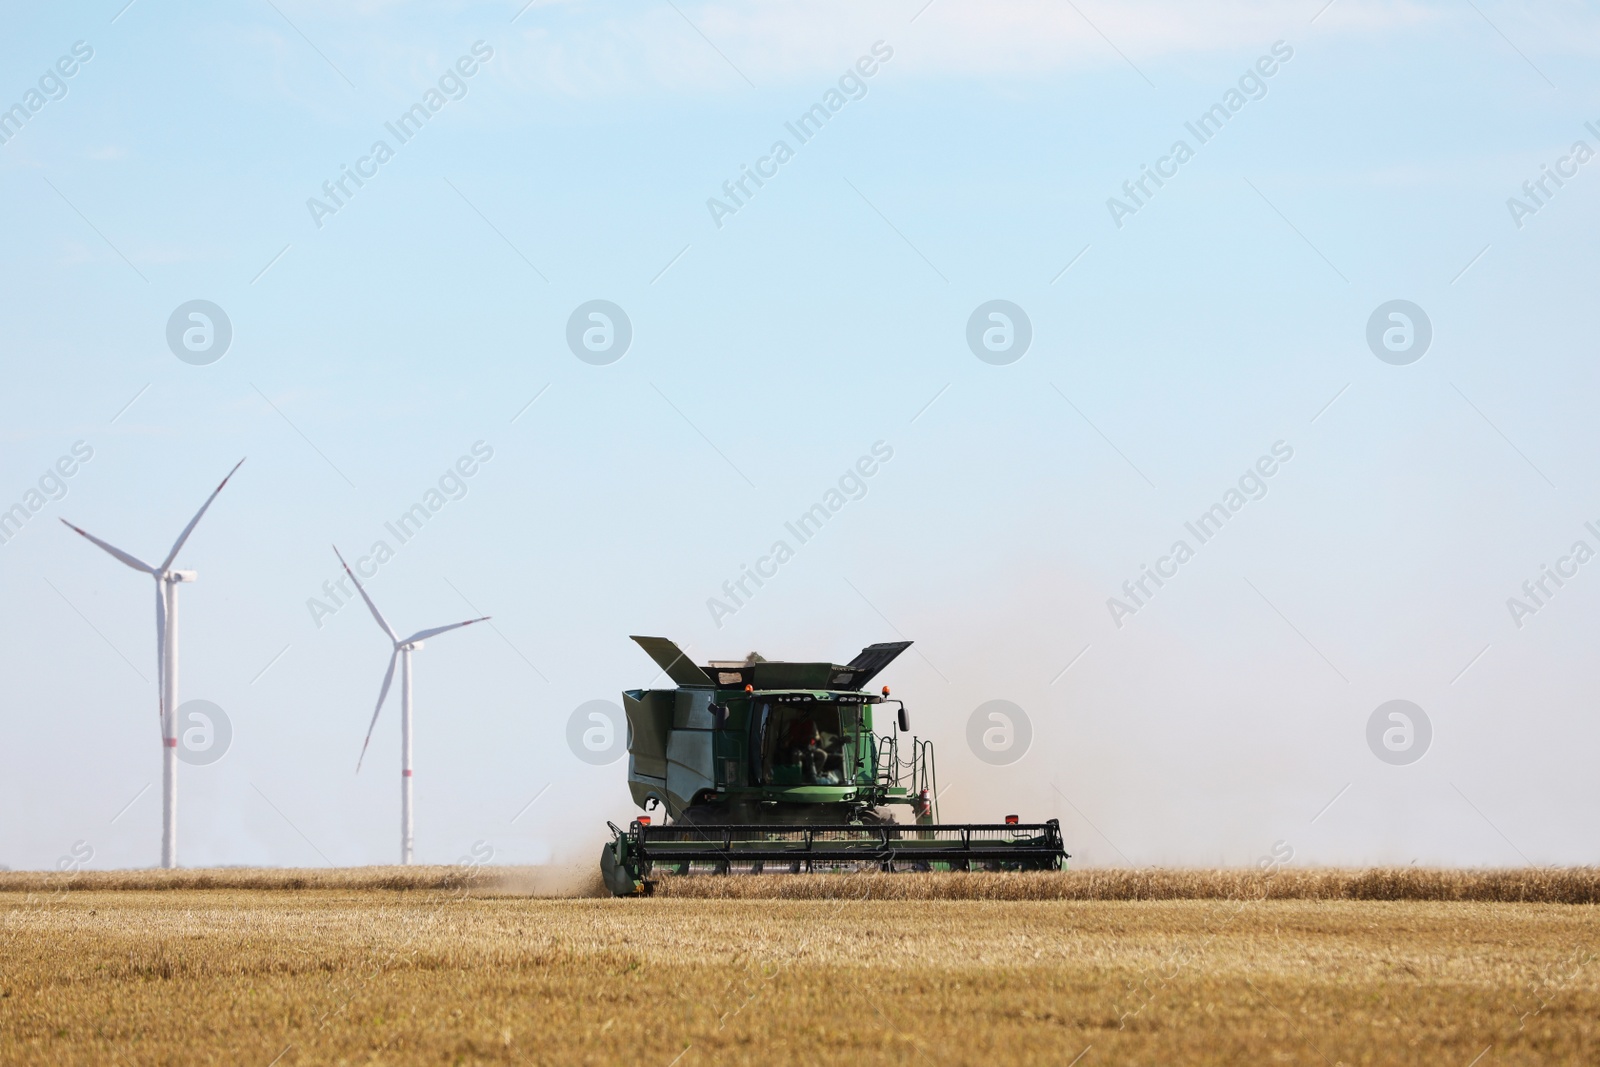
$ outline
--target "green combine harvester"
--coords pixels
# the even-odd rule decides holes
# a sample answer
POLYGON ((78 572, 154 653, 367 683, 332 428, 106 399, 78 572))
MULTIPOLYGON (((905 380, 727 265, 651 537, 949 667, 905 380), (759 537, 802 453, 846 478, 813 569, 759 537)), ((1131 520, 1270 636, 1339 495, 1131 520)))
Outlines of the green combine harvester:
POLYGON ((649 893, 652 874, 800 872, 873 869, 886 871, 1057 870, 1068 859, 1057 820, 1023 825, 1014 815, 992 824, 940 824, 937 819, 938 792, 932 743, 910 735, 909 713, 885 686, 877 695, 864 688, 912 642, 871 644, 848 664, 768 661, 753 653, 746 661, 694 664, 671 639, 634 636, 676 688, 631 690, 624 694, 628 730, 629 784, 634 801, 645 811, 625 830, 609 823, 613 838, 604 848, 600 864, 608 889, 619 897, 649 893))

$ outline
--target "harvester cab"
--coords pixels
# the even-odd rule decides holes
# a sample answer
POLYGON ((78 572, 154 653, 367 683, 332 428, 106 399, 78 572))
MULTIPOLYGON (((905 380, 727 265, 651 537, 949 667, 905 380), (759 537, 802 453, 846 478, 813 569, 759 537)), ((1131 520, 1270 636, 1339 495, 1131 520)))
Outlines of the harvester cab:
POLYGON ((882 869, 1055 869, 1066 860, 1057 822, 947 825, 937 823, 938 788, 932 743, 910 734, 910 712, 884 688, 873 694, 865 687, 912 642, 874 643, 845 665, 828 662, 774 662, 753 653, 744 660, 696 664, 670 639, 634 636, 676 688, 631 690, 623 694, 628 726, 628 781, 634 801, 645 811, 626 831, 612 825, 613 839, 602 854, 602 869, 610 891, 623 896, 648 891, 650 873, 658 866, 677 874, 794 871, 872 866, 882 869))

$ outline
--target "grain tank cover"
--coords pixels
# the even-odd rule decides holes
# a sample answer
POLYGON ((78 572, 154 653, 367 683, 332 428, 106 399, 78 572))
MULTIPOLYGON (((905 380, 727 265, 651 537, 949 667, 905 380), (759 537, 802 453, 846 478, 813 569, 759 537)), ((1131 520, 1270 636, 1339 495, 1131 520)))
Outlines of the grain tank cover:
POLYGON ((709 687, 713 685, 711 678, 688 658, 686 654, 671 639, 643 636, 631 636, 633 640, 649 655, 677 686, 709 687))
POLYGON ((854 681, 853 689, 865 686, 879 673, 911 645, 911 640, 900 642, 878 643, 866 647, 846 666, 858 674, 854 681))
POLYGON ((747 685, 758 691, 794 689, 853 691, 861 689, 911 645, 909 641, 881 643, 867 646, 848 664, 767 660, 756 656, 743 661, 712 661, 702 667, 693 664, 679 647, 669 639, 634 636, 633 640, 644 649, 678 686, 742 691, 747 685))

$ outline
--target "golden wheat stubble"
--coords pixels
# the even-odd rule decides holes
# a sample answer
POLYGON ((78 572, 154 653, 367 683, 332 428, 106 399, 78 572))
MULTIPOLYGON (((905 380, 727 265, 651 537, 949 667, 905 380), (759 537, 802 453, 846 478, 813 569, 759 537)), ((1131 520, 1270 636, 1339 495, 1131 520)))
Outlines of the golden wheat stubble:
POLYGON ((1600 1062, 1600 964, 1581 957, 1600 946, 1600 923, 1591 905, 1325 900, 1016 900, 532 899, 455 893, 334 888, 319 890, 79 890, 24 908, 22 893, 0 891, 0 1060, 33 1063, 252 1063, 409 1062, 616 1064, 709 1063, 905 1063, 1064 1064, 1093 1044, 1087 1063, 1463 1063, 1491 1046, 1494 1063, 1600 1062))

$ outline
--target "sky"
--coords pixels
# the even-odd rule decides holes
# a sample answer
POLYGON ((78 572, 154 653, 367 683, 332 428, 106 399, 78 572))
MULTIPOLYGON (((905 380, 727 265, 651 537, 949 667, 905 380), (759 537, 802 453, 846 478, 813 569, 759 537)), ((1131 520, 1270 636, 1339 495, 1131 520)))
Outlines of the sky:
POLYGON ((160 750, 150 581, 71 533, 62 518, 137 556, 158 561, 230 467, 246 459, 181 551, 179 698, 222 710, 183 723, 178 857, 183 866, 379 864, 399 858, 399 700, 391 693, 356 773, 391 644, 338 579, 337 544, 401 634, 488 614, 492 621, 430 640, 414 655, 417 861, 588 864, 633 809, 620 750, 574 746, 595 704, 663 681, 629 634, 670 636, 697 658, 848 659, 870 642, 916 642, 883 676, 936 748, 943 820, 1060 819, 1074 866, 1415 864, 1487 867, 1595 862, 1600 561, 1593 284, 1600 264, 1600 10, 1582 3, 1179 0, 507 3, 100 1, 11 7, 0 43, 0 311, 5 323, 0 424, 1 865, 150 867, 160 859, 160 750), (817 504, 828 519, 804 539, 789 527, 817 504))

